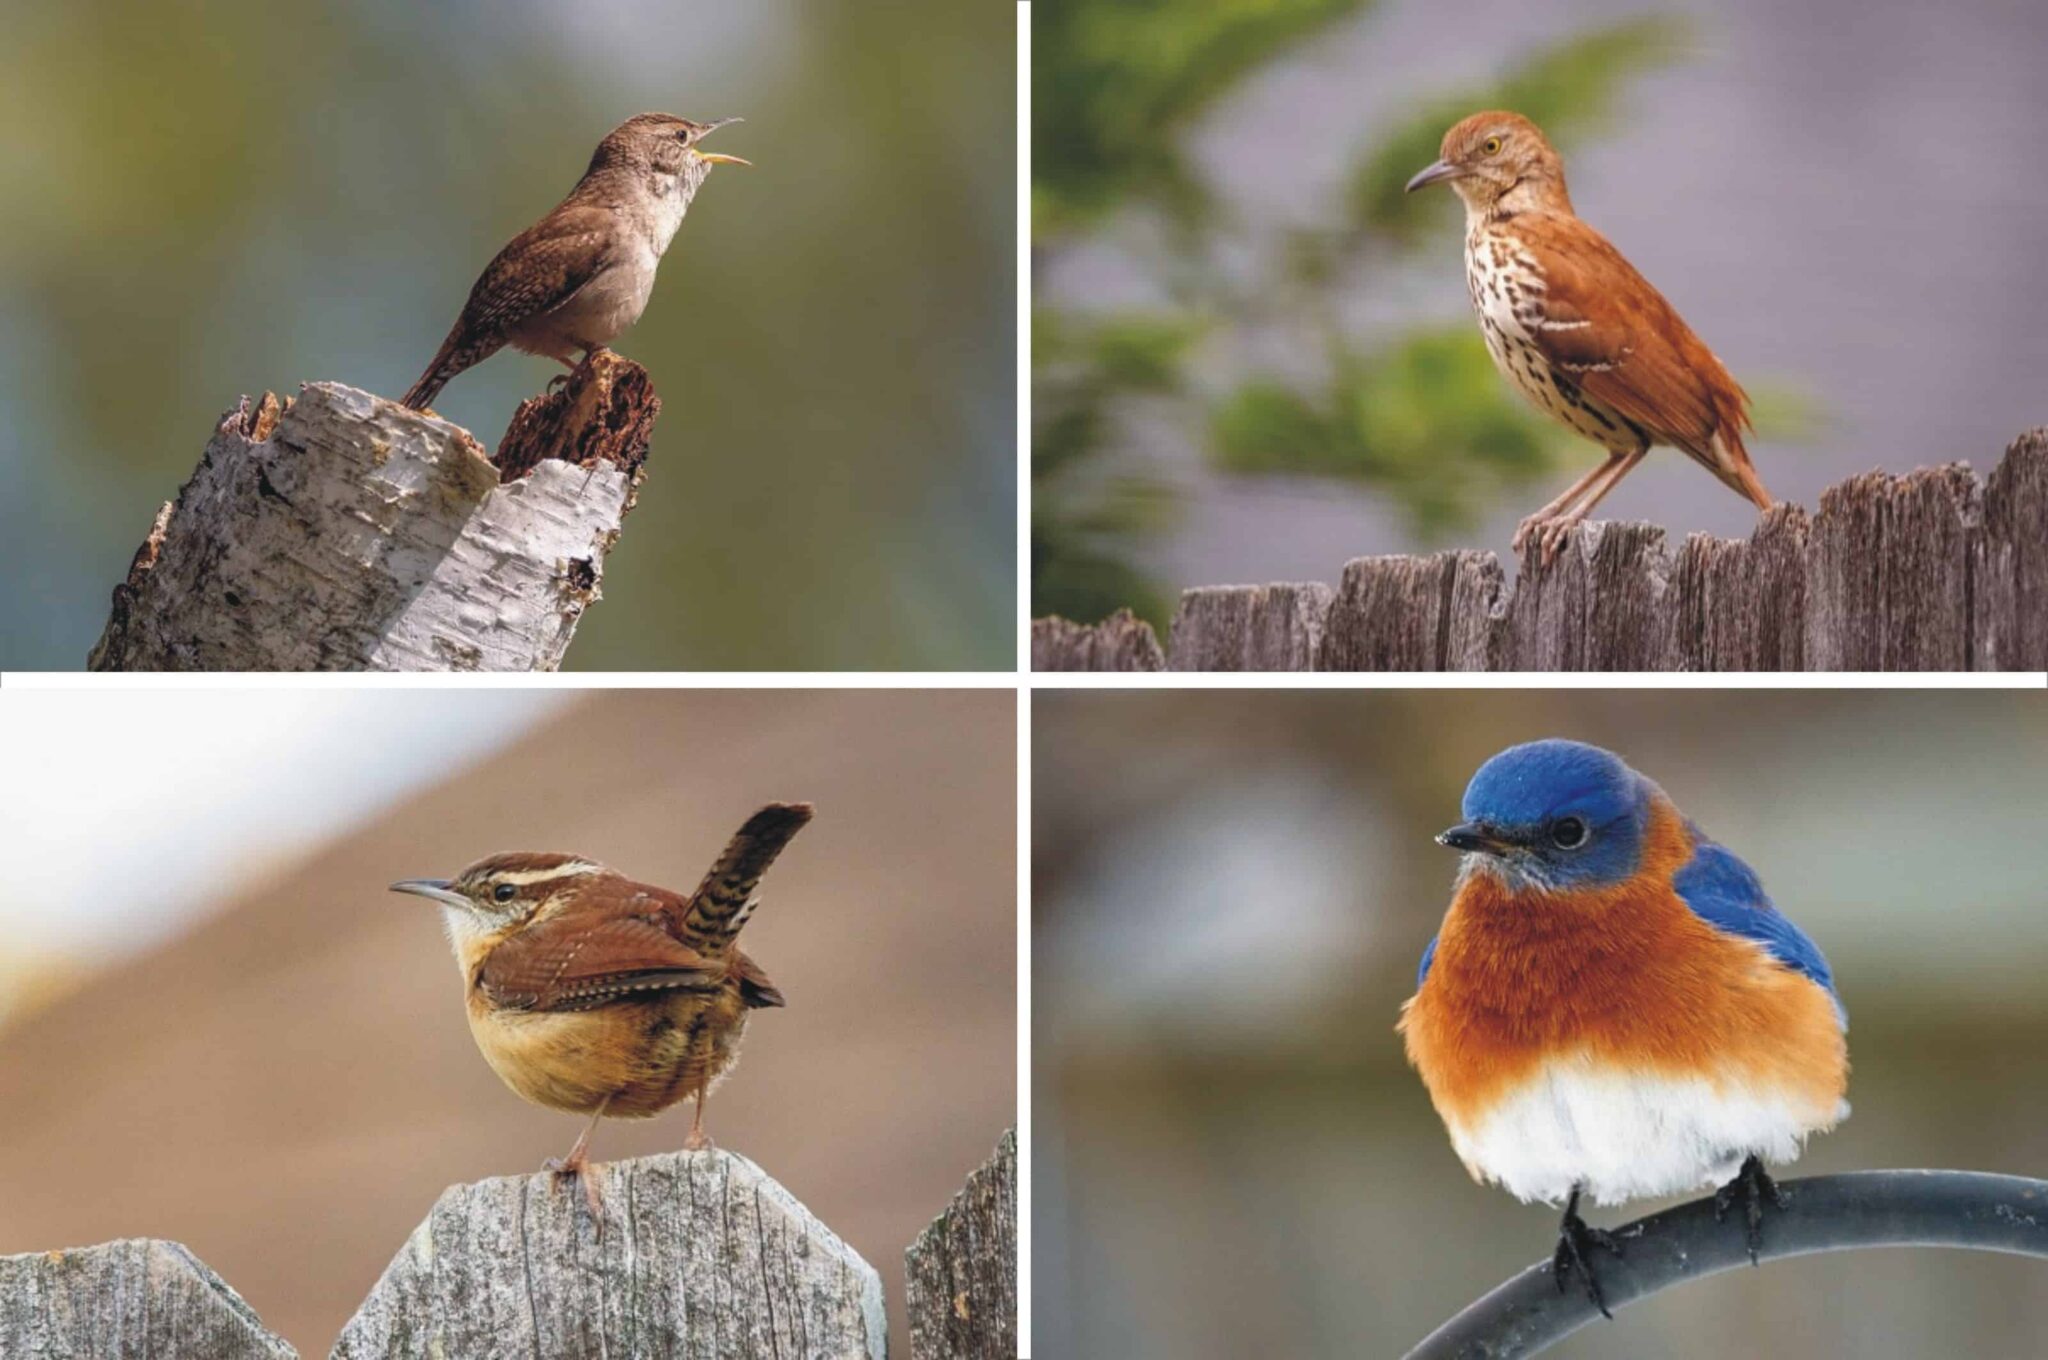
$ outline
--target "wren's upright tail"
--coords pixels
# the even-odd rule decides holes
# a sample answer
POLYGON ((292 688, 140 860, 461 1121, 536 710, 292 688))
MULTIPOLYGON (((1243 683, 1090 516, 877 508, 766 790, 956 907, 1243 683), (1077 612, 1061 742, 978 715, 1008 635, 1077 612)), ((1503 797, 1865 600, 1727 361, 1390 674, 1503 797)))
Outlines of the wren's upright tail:
POLYGON ((505 342, 501 339, 484 343, 476 342, 466 335, 462 322, 458 321, 423 374, 401 400, 401 404, 411 409, 425 410, 453 377, 494 354, 505 342))
POLYGON ((703 954, 716 955, 729 948, 757 904, 753 894, 762 876, 788 843, 813 818, 812 804, 769 804, 753 814, 735 835, 689 901, 682 927, 683 941, 703 954))

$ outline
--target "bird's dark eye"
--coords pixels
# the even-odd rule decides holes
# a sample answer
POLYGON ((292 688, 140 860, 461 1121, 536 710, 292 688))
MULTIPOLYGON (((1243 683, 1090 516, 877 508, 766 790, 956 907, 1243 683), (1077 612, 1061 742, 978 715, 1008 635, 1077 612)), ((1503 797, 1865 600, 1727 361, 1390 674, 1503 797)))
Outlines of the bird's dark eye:
POLYGON ((1503 141, 1500 136, 1493 136, 1485 140, 1481 148, 1483 154, 1490 156, 1496 154, 1502 149, 1503 141))
POLYGON ((493 889, 492 896, 498 902, 502 903, 511 901, 516 894, 517 890, 515 886, 510 884, 499 884, 493 889))
POLYGON ((1550 838, 1555 846, 1562 849, 1576 849, 1586 842, 1588 833, 1586 825, 1581 819, 1574 817, 1567 817, 1554 822, 1550 829, 1550 838))

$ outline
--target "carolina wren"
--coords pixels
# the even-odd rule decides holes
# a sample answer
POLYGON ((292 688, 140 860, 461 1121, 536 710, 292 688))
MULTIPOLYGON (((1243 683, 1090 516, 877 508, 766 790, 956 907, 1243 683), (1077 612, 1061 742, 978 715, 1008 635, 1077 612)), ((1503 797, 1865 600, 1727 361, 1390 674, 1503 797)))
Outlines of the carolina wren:
POLYGON ((570 355, 580 350, 588 360, 639 319, 651 293, 658 263, 676 233, 692 199, 714 164, 750 164, 738 157, 698 151, 697 143, 715 129, 740 120, 734 117, 701 124, 664 113, 643 113, 628 120, 602 139, 580 181, 559 205, 502 249, 477 279, 464 309, 425 372, 402 399, 403 405, 424 411, 450 379, 509 344, 522 351, 554 358, 573 371, 570 355))
MULTIPOLYGON (((391 889, 439 902, 464 982, 469 1027, 488 1064, 517 1094, 545 1107, 591 1116, 568 1157, 547 1163, 560 1176, 586 1173, 589 1141, 600 1118, 649 1118, 689 1096, 697 1101, 687 1148, 709 1147, 702 1125, 705 1097, 733 1064, 750 1009, 785 1005, 783 996, 734 941, 757 904, 753 891, 771 863, 814 813, 810 804, 767 804, 741 826, 695 892, 686 896, 628 879, 599 863, 568 854, 514 852, 481 859, 452 880, 418 879, 393 883, 391 889)), ((594 1176, 581 1175, 594 1214, 600 1203, 594 1176)))

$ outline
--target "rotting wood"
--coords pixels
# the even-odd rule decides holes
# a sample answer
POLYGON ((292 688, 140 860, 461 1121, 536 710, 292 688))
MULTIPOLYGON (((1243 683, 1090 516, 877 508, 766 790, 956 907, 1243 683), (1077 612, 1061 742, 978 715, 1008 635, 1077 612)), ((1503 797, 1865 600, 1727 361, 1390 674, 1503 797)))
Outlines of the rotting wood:
POLYGON ((1158 669, 1162 654, 1176 670, 1533 671, 2041 670, 2048 667, 2048 428, 2018 437, 1983 484, 1961 463, 1921 469, 1907 475, 1865 474, 1828 489, 1816 514, 1784 504, 1765 514, 1747 541, 1693 535, 1673 551, 1660 528, 1633 522, 1583 525, 1547 567, 1526 553, 1512 583, 1496 555, 1469 551, 1357 559, 1346 564, 1334 591, 1320 583, 1208 588, 1185 594, 1163 651, 1148 625, 1124 613, 1093 627, 1045 618, 1033 624, 1033 666, 1042 671, 1158 669))
POLYGON ((161 511, 114 595, 110 620, 88 663, 92 670, 280 670, 529 671, 558 669, 583 612, 599 598, 604 562, 638 493, 659 402, 643 368, 615 357, 577 370, 563 387, 521 405, 493 462, 470 433, 444 420, 338 383, 308 383, 296 400, 245 399, 224 415, 191 478, 161 511))

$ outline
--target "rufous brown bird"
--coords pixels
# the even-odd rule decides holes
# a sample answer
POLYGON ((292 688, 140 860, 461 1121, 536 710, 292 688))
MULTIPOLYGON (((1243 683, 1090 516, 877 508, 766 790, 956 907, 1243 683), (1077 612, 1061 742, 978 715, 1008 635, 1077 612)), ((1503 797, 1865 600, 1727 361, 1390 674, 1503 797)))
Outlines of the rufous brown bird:
POLYGON ((709 1147, 703 1128, 704 1099, 733 1063, 751 1009, 784 1006, 784 997, 755 962, 735 942, 757 904, 753 891, 772 862, 814 813, 809 804, 769 804, 752 815, 731 840, 694 893, 683 895, 626 878, 596 861, 568 854, 516 852, 481 859, 452 880, 416 879, 394 883, 391 889, 439 902, 463 979, 470 1031, 488 1063, 513 1091, 535 1104, 591 1117, 567 1158, 547 1163, 559 1176, 580 1176, 594 1215, 602 1202, 587 1159, 590 1140, 600 1118, 648 1118, 691 1096, 697 1103, 687 1149, 709 1147))
POLYGON ((1492 358, 1512 386, 1541 411, 1608 449, 1608 460, 1521 523, 1513 540, 1517 551, 1536 534, 1548 562, 1569 531, 1657 444, 1676 446, 1762 510, 1772 504, 1742 441, 1750 425, 1747 395, 1664 297, 1599 233, 1576 216, 1567 191, 1561 158, 1534 123, 1513 112, 1489 111, 1468 116, 1444 134, 1440 158, 1407 182, 1408 191, 1447 181, 1466 208, 1465 261, 1470 296, 1492 358))
POLYGON ((580 181, 560 204, 503 248, 478 278, 460 315, 424 373, 401 400, 406 407, 425 410, 449 380, 509 344, 525 352, 554 358, 573 372, 577 366, 570 356, 581 353, 587 363, 641 316, 651 293, 659 261, 674 237, 697 190, 715 164, 749 165, 739 157, 700 151, 697 144, 715 129, 740 121, 733 117, 702 124, 663 113, 644 113, 627 120, 602 139, 580 181))

